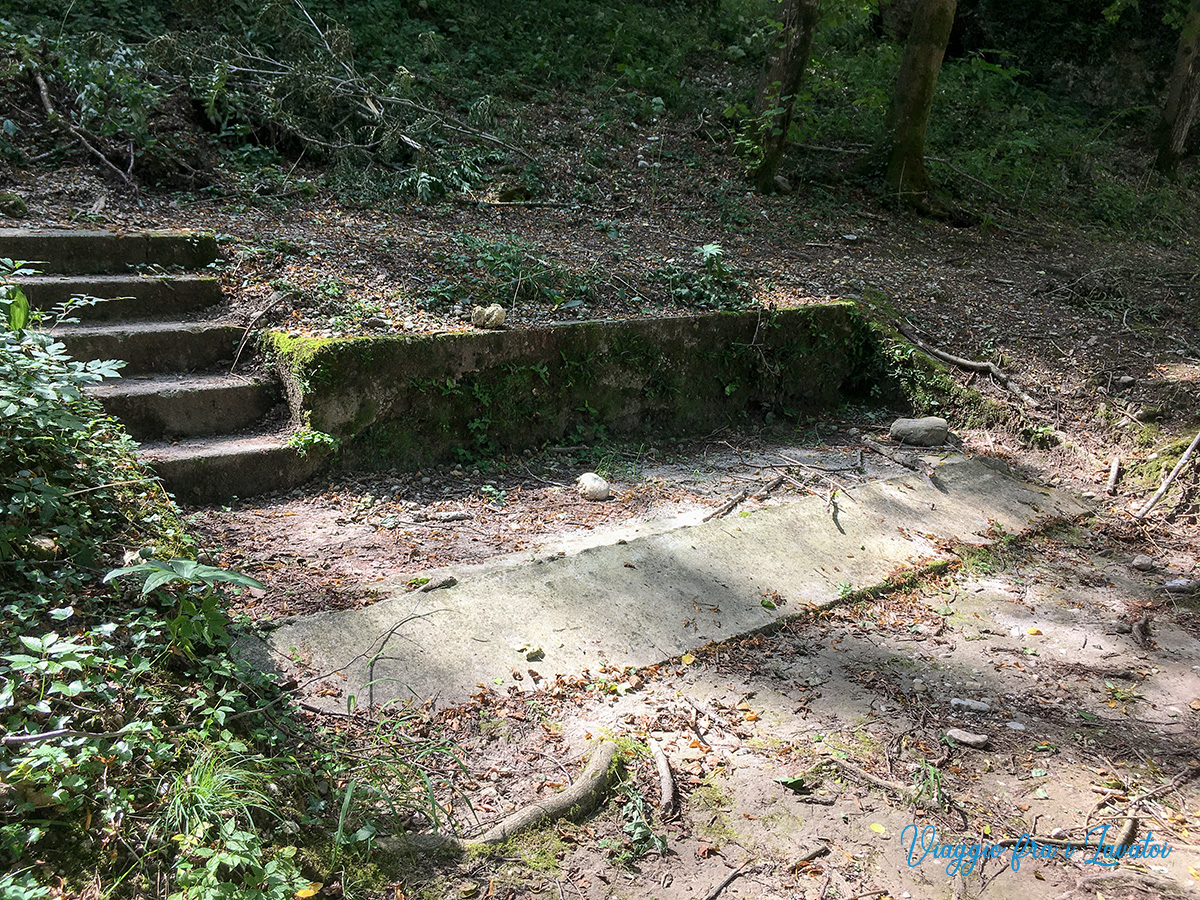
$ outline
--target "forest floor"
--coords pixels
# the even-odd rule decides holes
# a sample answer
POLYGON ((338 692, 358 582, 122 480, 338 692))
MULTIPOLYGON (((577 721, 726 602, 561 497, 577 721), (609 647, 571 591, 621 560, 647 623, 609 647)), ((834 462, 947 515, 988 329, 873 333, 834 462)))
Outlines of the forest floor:
MULTIPOLYGON (((963 229, 894 212, 854 186, 807 183, 788 196, 747 194, 734 162, 704 124, 614 122, 593 134, 544 110, 540 190, 530 202, 500 202, 501 190, 435 204, 339 199, 298 172, 258 193, 236 186, 185 196, 119 194, 85 170, 9 177, 39 225, 203 229, 223 234, 223 278, 233 315, 248 321, 270 303, 272 325, 313 333, 464 330, 478 296, 504 303, 510 329, 566 320, 687 312, 654 272, 671 263, 695 267, 694 248, 719 243, 751 306, 849 299, 901 317, 928 342, 960 356, 998 361, 1040 404, 1028 409, 998 385, 963 372, 956 376, 1011 412, 1002 424, 972 429, 945 411, 965 450, 1003 458, 1028 478, 1076 492, 1092 503, 1094 515, 983 549, 964 547, 951 570, 883 597, 796 619, 780 630, 705 647, 647 670, 573 673, 433 711, 415 728, 456 742, 463 768, 446 770, 453 821, 470 830, 577 776, 589 737, 610 735, 644 748, 652 737, 670 760, 683 801, 679 816, 662 821, 654 760, 635 753, 615 801, 585 823, 551 825, 509 843, 501 854, 419 864, 400 852, 388 897, 784 898, 1169 897, 1200 880, 1199 824, 1200 618, 1195 589, 1168 593, 1167 581, 1196 578, 1200 479, 1194 464, 1145 523, 1130 518, 1162 473, 1162 454, 1195 431, 1200 360, 1200 245, 1184 233, 1169 248, 1087 233, 1051 219, 1006 218, 963 229), (1019 836, 1082 838, 1093 825, 1111 825, 1106 842, 1133 817, 1142 840, 1173 847, 1171 856, 1104 868, 1083 854, 1012 865, 1013 849, 956 877, 932 854, 909 865, 910 824, 936 826, 938 841, 968 845, 1019 836), (951 726, 987 735, 984 749, 969 749, 943 737, 951 726), (1103 490, 1114 455, 1125 473, 1112 497, 1103 490), (891 787, 826 762, 838 753, 891 787), (966 710, 953 699, 986 702, 987 710, 966 710), (924 800, 953 798, 933 811, 924 800)), ((241 611, 258 621, 369 603, 379 579, 534 550, 552 541, 634 524, 678 522, 715 507, 739 486, 763 487, 773 474, 755 461, 798 443, 830 453, 854 453, 860 434, 885 429, 895 410, 856 409, 800 424, 758 424, 693 440, 636 446, 546 447, 523 456, 422 472, 332 476, 292 495, 191 512, 201 542, 215 558, 263 579, 268 591, 243 596, 241 611), (618 488, 619 503, 581 504, 568 485, 582 469, 604 470, 618 488)), ((837 486, 830 478, 794 472, 764 503, 837 486)))

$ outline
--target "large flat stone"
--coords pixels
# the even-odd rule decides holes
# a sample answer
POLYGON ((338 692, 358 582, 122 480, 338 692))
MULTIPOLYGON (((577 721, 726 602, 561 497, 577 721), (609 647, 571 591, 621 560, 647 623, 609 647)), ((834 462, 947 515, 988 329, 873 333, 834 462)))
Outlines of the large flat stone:
POLYGON ((560 558, 531 559, 520 564, 457 570, 457 585, 431 592, 400 593, 363 609, 307 617, 272 632, 268 644, 284 659, 298 653, 308 659, 313 671, 335 672, 360 706, 399 698, 458 703, 477 691, 476 684, 515 684, 512 674, 532 668, 545 676, 596 671, 601 664, 638 667, 658 663, 709 642, 771 626, 790 615, 837 601, 845 586, 860 588, 881 584, 895 568, 946 557, 945 545, 953 541, 987 542, 996 525, 1015 535, 1046 519, 1082 514, 1084 507, 1067 495, 1023 482, 993 460, 960 457, 937 467, 937 489, 916 476, 854 487, 829 511, 817 497, 767 509, 748 517, 733 517, 593 548, 560 558), (781 593, 787 603, 772 610, 761 604, 767 591, 781 593), (542 648, 545 658, 530 663, 522 648, 542 648))
POLYGON ((26 261, 44 273, 61 275, 119 273, 142 266, 153 265, 169 268, 199 269, 214 261, 218 254, 214 235, 191 233, 146 232, 126 233, 100 230, 34 229, 0 229, 0 257, 26 261))

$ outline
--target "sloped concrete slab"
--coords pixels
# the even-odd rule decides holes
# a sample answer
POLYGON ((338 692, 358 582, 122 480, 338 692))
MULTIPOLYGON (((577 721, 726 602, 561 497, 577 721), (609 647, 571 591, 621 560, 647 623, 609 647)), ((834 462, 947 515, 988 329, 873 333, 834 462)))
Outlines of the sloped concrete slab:
POLYGON ((137 322, 116 324, 67 325, 54 330, 54 335, 62 341, 71 355, 80 360, 123 359, 127 364, 123 372, 128 375, 163 372, 187 372, 210 367, 219 362, 233 360, 236 345, 244 330, 228 324, 166 322, 137 322))
POLYGON ((198 269, 216 260, 217 246, 213 234, 146 232, 125 233, 101 230, 47 229, 0 229, 0 257, 27 261, 45 273, 62 275, 120 273, 139 266, 154 265, 170 268, 198 269))
POLYGON ((231 375, 173 376, 168 375, 116 379, 91 388, 89 392, 99 400, 110 415, 121 420, 130 435, 140 441, 157 440, 164 437, 185 437, 241 431, 265 417, 282 400, 277 382, 231 375))
POLYGON ((215 278, 190 275, 155 277, 132 275, 93 275, 89 276, 33 276, 18 280, 32 307, 46 311, 76 295, 102 298, 106 302, 90 306, 81 306, 72 311, 72 316, 86 322, 180 317, 218 304, 222 300, 220 282, 215 278))
POLYGON ((476 684, 507 685, 531 668, 546 676, 596 671, 601 664, 638 667, 657 663, 710 642, 768 627, 797 612, 835 602, 845 587, 862 588, 883 582, 894 569, 948 556, 945 545, 955 541, 987 542, 998 528, 1014 535, 1050 518, 1073 517, 1086 511, 1073 497, 1021 481, 995 460, 958 457, 938 464, 935 488, 917 476, 855 487, 830 508, 817 498, 591 549, 570 556, 532 559, 525 565, 460 570, 457 584, 444 589, 399 594, 363 609, 307 617, 272 632, 267 641, 280 658, 304 657, 314 672, 335 672, 359 706, 403 699, 461 702, 478 690, 476 684), (770 610, 761 601, 777 593, 785 602, 770 610))
POLYGON ((175 443, 155 443, 142 445, 141 454, 166 487, 180 502, 201 505, 225 501, 233 498, 292 489, 315 475, 325 464, 325 455, 313 449, 305 456, 287 444, 280 434, 249 437, 221 437, 194 439, 175 443))

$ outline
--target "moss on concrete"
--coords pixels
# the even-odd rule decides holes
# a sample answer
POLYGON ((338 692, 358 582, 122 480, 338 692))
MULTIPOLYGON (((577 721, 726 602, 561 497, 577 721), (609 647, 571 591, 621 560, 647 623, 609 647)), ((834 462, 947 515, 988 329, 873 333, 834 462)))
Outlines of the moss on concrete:
POLYGON ((767 414, 812 413, 867 393, 879 371, 875 338, 850 303, 838 303, 778 311, 727 313, 649 320, 589 322, 526 330, 437 335, 320 339, 271 334, 264 340, 287 386, 293 414, 316 429, 339 437, 350 464, 410 467, 457 456, 484 456, 562 440, 588 442, 606 435, 695 434, 741 420, 761 420, 767 414))

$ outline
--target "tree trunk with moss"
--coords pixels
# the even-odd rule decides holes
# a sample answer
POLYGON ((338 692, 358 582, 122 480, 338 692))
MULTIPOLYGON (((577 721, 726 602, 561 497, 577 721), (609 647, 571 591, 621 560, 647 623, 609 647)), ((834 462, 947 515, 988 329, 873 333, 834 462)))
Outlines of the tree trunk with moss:
POLYGON ((1181 34, 1173 70, 1167 85, 1167 97, 1156 136, 1157 155, 1154 167, 1162 173, 1173 176, 1184 154, 1190 130, 1200 109, 1200 0, 1193 0, 1181 34))
POLYGON ((762 124, 762 142, 763 158, 752 176, 758 191, 769 192, 774 188, 774 180, 782 160, 788 133, 794 114, 796 98, 808 64, 819 14, 819 0, 780 0, 780 27, 774 51, 771 55, 767 72, 757 98, 756 113, 762 124))
POLYGON ((934 188, 925 166, 925 138, 937 79, 954 20, 957 0, 920 0, 915 12, 885 128, 885 145, 887 149, 887 187, 903 201, 924 209, 930 208, 934 188))

